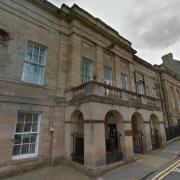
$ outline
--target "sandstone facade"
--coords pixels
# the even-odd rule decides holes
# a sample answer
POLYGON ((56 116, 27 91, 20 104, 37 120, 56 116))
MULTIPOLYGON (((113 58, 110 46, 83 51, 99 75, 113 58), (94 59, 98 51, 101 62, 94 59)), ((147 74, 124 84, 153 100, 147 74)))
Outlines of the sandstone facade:
MULTIPOLYGON (((0 98, 0 107, 1 111, 0 120, 0 166, 24 166, 25 164, 38 163, 51 160, 56 160, 62 157, 80 162, 86 167, 93 169, 121 159, 130 159, 134 156, 134 152, 145 153, 155 148, 154 135, 155 131, 158 131, 159 146, 163 146, 166 140, 165 136, 163 112, 161 102, 162 94, 160 86, 160 75, 158 69, 136 56, 136 52, 132 47, 130 42, 121 36, 114 30, 100 20, 93 17, 82 9, 75 5, 70 8, 64 5, 59 9, 46 1, 40 0, 7 0, 0 3, 0 98), (37 153, 33 156, 24 158, 21 155, 14 159, 13 156, 13 148, 16 144, 18 134, 16 129, 20 113, 28 121, 27 117, 33 114, 39 114, 39 131, 35 132, 38 140, 37 145, 37 153), (40 83, 30 83, 23 80, 23 76, 25 65, 29 63, 33 66, 33 62, 28 61, 28 52, 33 43, 33 53, 36 47, 40 49, 45 49, 46 63, 37 66, 44 70, 43 78, 40 83), (82 84, 83 78, 83 70, 88 73, 89 81, 82 84), (87 62, 92 65, 83 64, 84 60, 88 60, 87 62)), ((26 143, 27 139, 23 139, 26 133, 23 132, 21 143, 26 143)), ((28 72, 34 72, 31 68, 28 72)))

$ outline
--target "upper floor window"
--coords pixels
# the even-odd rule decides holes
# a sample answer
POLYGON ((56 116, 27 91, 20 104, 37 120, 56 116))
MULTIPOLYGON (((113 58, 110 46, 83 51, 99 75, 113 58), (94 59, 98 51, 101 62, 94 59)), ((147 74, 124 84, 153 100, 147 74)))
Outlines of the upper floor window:
POLYGON ((27 50, 25 59, 24 64, 22 79, 23 81, 38 84, 43 84, 44 76, 45 67, 46 63, 46 48, 43 46, 30 41, 28 41, 27 46, 27 50))
POLYGON ((112 85, 112 69, 108 67, 104 67, 104 78, 105 84, 110 85, 112 85))
POLYGON ((39 136, 40 122, 40 115, 42 114, 38 113, 26 112, 18 111, 17 118, 16 128, 14 145, 13 148, 13 154, 12 152, 13 159, 19 159, 33 157, 37 155, 38 147, 39 136))
POLYGON ((122 85, 122 89, 127 90, 129 89, 128 82, 128 75, 123 73, 121 73, 121 79, 122 85))
POLYGON ((151 96, 153 97, 157 97, 157 92, 155 87, 152 87, 151 92, 151 96))
POLYGON ((143 75, 139 73, 135 73, 135 78, 136 88, 136 92, 139 94, 145 94, 145 86, 144 79, 143 75))
POLYGON ((84 58, 82 62, 82 83, 85 83, 92 80, 92 61, 88 59, 86 59, 84 58))

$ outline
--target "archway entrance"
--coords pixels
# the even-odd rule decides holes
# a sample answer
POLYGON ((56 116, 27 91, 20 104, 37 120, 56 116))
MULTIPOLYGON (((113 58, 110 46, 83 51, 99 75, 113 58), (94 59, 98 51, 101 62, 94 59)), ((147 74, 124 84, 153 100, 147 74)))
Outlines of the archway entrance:
POLYGON ((152 116, 151 114, 150 121, 150 127, 151 137, 152 145, 152 149, 156 149, 160 148, 160 140, 159 127, 158 118, 153 114, 152 116))
POLYGON ((72 160, 82 164, 84 164, 84 121, 83 114, 79 111, 75 111, 72 115, 71 117, 72 121, 72 132, 71 130, 72 134, 73 145, 72 156, 72 160))
POLYGON ((144 151, 144 143, 145 145, 144 141, 145 143, 144 136, 144 126, 143 119, 141 115, 142 114, 136 113, 134 114, 133 115, 131 121, 132 129, 132 133, 133 145, 133 149, 134 153, 143 153, 144 151))
POLYGON ((111 111, 107 113, 105 117, 105 130, 106 154, 106 162, 107 164, 112 163, 118 161, 122 159, 122 141, 123 125, 122 118, 120 114, 118 112, 114 111, 111 111))

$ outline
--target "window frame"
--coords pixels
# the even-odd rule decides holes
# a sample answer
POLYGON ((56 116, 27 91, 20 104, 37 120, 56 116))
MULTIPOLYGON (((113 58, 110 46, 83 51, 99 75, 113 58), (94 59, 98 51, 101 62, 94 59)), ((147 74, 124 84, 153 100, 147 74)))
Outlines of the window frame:
POLYGON ((113 71, 111 67, 105 66, 104 67, 104 82, 107 86, 108 85, 112 86, 113 84, 113 71), (109 69, 111 73, 111 80, 105 78, 105 75, 106 69, 109 69))
POLYGON ((121 82, 122 88, 123 90, 127 90, 128 92, 129 88, 129 81, 128 74, 122 73, 121 74, 121 82), (124 80, 125 84, 125 89, 123 86, 123 80, 124 80), (126 77, 127 78, 125 78, 125 77, 126 77), (123 79, 123 78, 124 78, 124 79, 123 79))
POLYGON ((16 121, 14 133, 14 142, 15 140, 15 136, 17 135, 21 135, 22 136, 21 139, 21 147, 24 144, 31 144, 29 143, 23 143, 22 140, 24 133, 25 135, 27 134, 32 135, 30 134, 35 134, 37 135, 36 140, 35 147, 35 151, 34 153, 24 154, 17 155, 13 155, 13 151, 15 144, 15 142, 14 143, 13 141, 12 153, 11 158, 12 156, 12 160, 19 160, 23 159, 34 158, 38 156, 39 148, 40 131, 40 127, 41 123, 42 114, 41 112, 31 111, 22 111, 20 110, 17 112, 16 121), (37 114, 38 116, 37 131, 35 132, 16 132, 16 129, 18 121, 18 113, 33 114, 37 114))
MULTIPOLYGON (((33 84, 39 85, 43 85, 44 83, 44 79, 46 78, 44 78, 46 66, 47 64, 47 47, 43 45, 30 40, 29 39, 26 43, 25 58, 24 56, 23 67, 21 79, 23 82, 33 84), (44 49, 44 62, 45 63, 41 64, 33 62, 32 58, 31 61, 29 61, 27 60, 28 52, 28 48, 30 43, 33 44, 33 49, 31 55, 33 58, 34 46, 38 46, 39 50, 40 48, 44 49), (42 71, 42 77, 39 77, 39 82, 32 81, 28 80, 25 79, 25 64, 36 65, 36 69, 37 67, 41 69, 42 69, 43 73, 42 71)), ((39 58, 40 50, 38 53, 38 62, 39 60, 39 58)))
POLYGON ((91 81, 92 81, 93 77, 93 61, 90 59, 83 57, 81 63, 82 61, 81 70, 81 82, 82 84, 87 83, 91 81), (84 71, 85 73, 84 68, 84 63, 85 61, 89 62, 90 66, 90 75, 85 74, 84 71), (84 79, 84 77, 89 78, 88 81, 83 81, 84 79))
POLYGON ((145 83, 144 79, 144 75, 138 72, 136 72, 134 73, 135 79, 136 93, 140 95, 146 95, 145 83), (142 80, 139 80, 136 78, 138 74, 139 75, 142 77, 142 80), (139 93, 139 88, 140 86, 142 87, 141 91, 142 89, 142 94, 140 91, 139 93))

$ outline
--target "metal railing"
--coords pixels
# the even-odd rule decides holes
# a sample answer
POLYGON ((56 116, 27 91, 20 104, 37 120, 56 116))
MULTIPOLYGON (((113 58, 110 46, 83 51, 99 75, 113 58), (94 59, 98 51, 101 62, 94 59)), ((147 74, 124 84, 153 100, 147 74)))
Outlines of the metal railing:
POLYGON ((106 135, 106 163, 108 164, 116 162, 122 159, 123 155, 121 149, 121 145, 120 140, 121 134, 117 132, 118 133, 110 134, 106 135))
POLYGON ((72 156, 72 160, 81 164, 84 164, 84 136, 82 132, 75 132, 72 134, 73 142, 73 149, 72 156))
POLYGON ((180 136, 180 124, 175 126, 165 128, 166 136, 166 140, 168 141, 179 136, 180 136))

